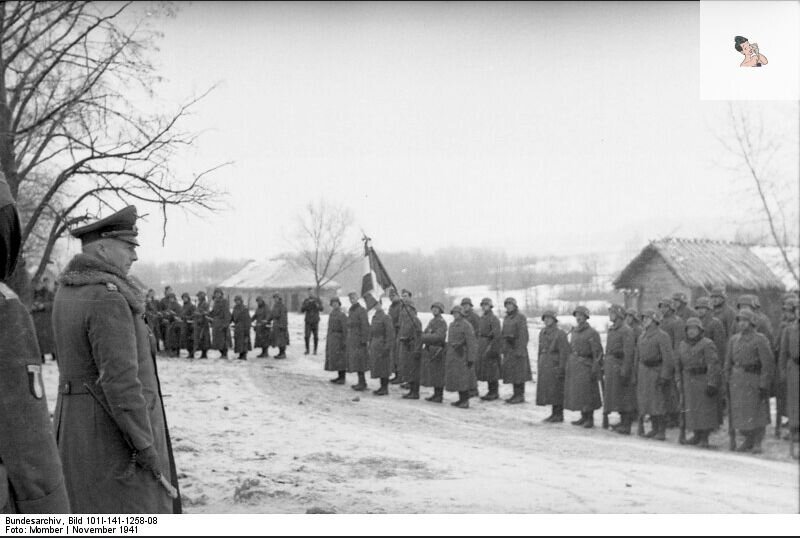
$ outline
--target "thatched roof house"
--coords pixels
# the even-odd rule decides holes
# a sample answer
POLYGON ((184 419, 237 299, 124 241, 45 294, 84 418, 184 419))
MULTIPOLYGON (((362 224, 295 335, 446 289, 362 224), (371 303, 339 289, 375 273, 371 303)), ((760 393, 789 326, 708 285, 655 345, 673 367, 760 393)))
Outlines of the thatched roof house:
MULTIPOLYGON (((260 295, 270 304, 273 293, 280 293, 283 298, 284 303, 290 311, 298 311, 303 300, 307 295, 308 288, 316 288, 316 281, 311 270, 286 259, 272 259, 268 260, 251 260, 237 272, 214 287, 219 288, 231 299, 236 295, 241 295, 244 301, 249 307, 254 308, 256 297, 260 295)), ((340 286, 335 281, 331 281, 320 290, 320 295, 324 297, 335 296, 340 286)))
POLYGON ((669 238, 651 242, 627 265, 613 282, 614 288, 623 292, 626 306, 632 306, 639 309, 656 308, 658 301, 677 292, 685 292, 692 302, 698 297, 708 295, 713 287, 724 287, 733 303, 737 296, 746 293, 758 295, 765 311, 772 319, 780 317, 780 295, 786 288, 785 284, 754 251, 754 247, 741 244, 707 240, 669 238))

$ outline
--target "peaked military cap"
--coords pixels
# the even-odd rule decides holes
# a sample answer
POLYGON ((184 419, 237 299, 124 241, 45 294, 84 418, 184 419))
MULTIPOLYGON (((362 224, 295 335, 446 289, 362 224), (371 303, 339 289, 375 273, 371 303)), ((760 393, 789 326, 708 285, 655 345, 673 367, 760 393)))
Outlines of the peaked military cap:
POLYGON ((136 246, 140 246, 137 240, 138 232, 136 225, 137 215, 137 211, 135 206, 131 205, 105 218, 81 227, 76 228, 71 231, 71 235, 76 238, 81 240, 82 244, 85 245, 101 239, 112 238, 127 242, 136 246))

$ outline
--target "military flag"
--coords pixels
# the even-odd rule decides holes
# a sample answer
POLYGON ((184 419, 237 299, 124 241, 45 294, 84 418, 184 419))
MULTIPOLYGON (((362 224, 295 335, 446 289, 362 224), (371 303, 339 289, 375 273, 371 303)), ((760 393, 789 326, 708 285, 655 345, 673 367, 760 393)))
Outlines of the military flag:
POLYGON ((394 285, 372 246, 370 238, 364 236, 364 273, 362 279, 362 283, 361 294, 366 303, 367 309, 373 308, 380 299, 384 292, 394 285))

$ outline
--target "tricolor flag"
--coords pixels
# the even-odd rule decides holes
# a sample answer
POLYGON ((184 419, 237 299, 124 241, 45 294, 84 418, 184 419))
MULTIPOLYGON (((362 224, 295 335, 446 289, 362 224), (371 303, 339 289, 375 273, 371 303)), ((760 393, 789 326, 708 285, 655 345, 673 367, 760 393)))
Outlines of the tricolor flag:
POLYGON ((392 281, 371 245, 369 238, 364 238, 365 251, 364 254, 364 272, 362 280, 362 285, 361 294, 365 301, 368 309, 373 308, 387 289, 394 286, 392 281))

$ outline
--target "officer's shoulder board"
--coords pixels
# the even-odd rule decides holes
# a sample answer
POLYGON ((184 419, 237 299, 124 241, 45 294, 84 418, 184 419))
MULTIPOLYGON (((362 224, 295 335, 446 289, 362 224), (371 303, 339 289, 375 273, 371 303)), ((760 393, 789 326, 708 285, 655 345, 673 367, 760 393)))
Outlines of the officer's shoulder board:
POLYGON ((17 294, 9 287, 5 283, 0 282, 0 299, 18 299, 17 294))

